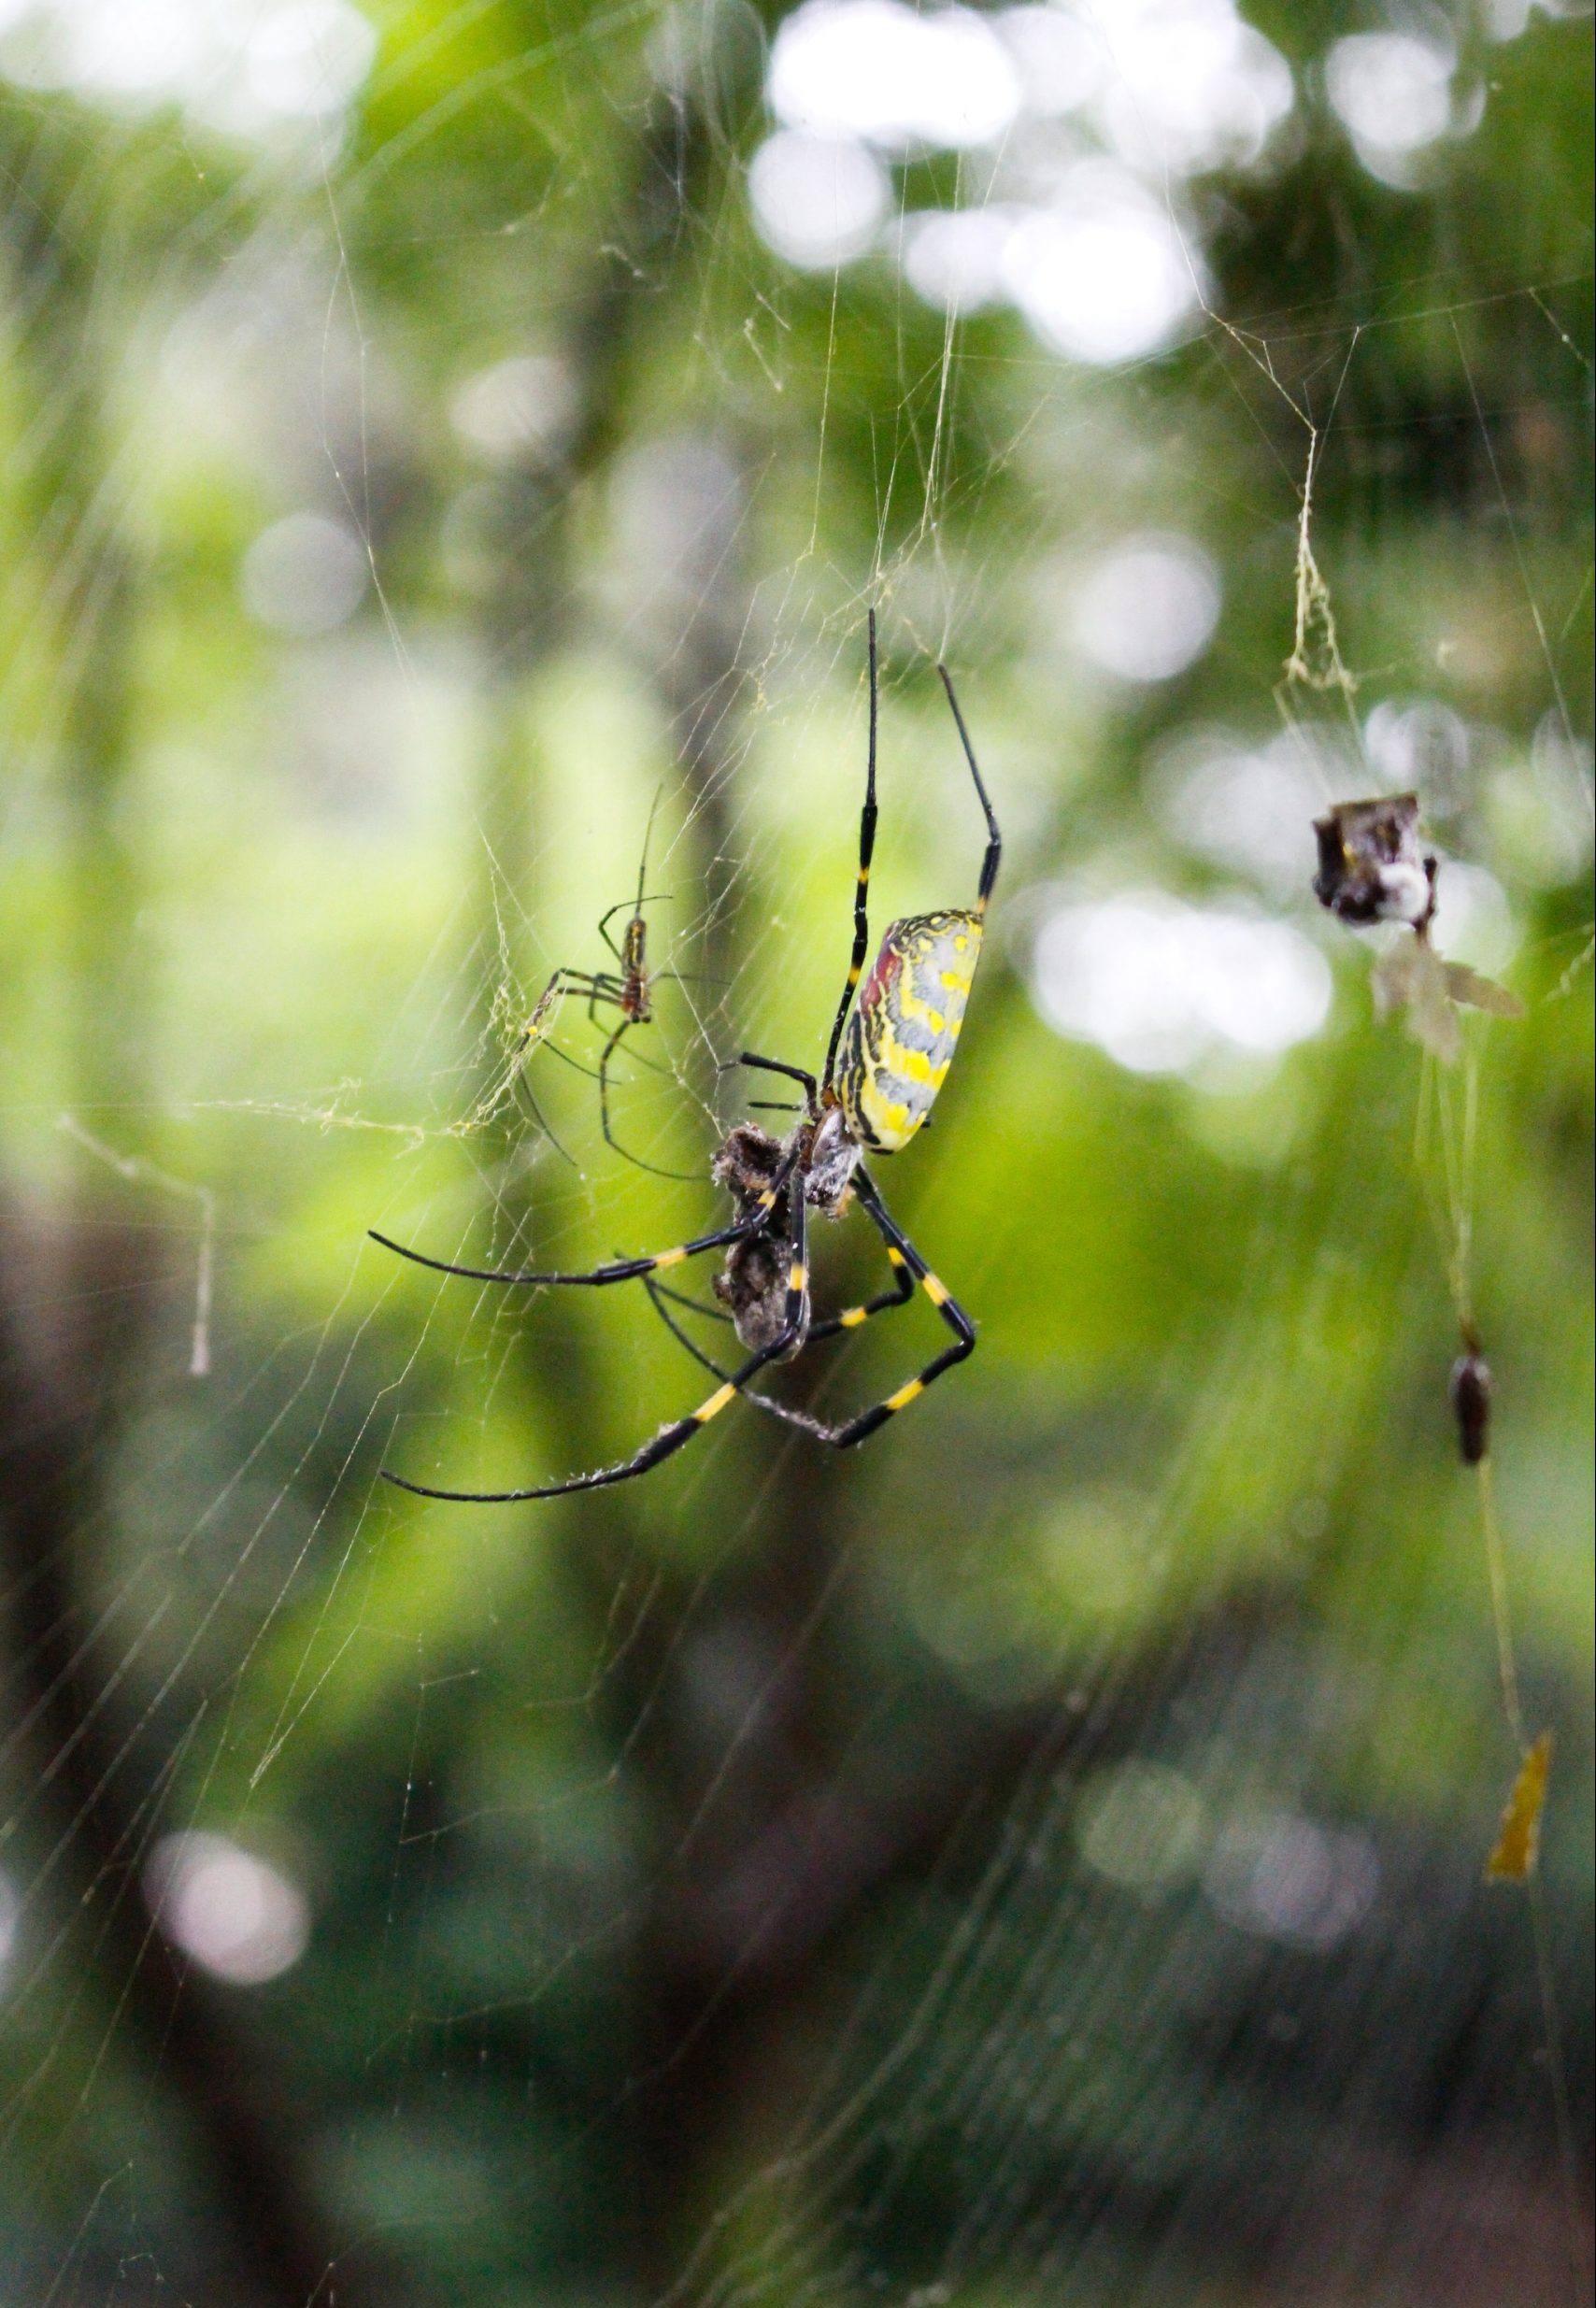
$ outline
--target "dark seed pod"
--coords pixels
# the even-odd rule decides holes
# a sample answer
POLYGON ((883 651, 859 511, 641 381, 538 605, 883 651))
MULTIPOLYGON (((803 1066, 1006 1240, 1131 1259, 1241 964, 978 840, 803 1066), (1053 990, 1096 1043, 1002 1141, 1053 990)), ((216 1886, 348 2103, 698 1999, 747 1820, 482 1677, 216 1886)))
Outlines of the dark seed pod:
POLYGON ((1461 1453, 1464 1463, 1477 1465, 1488 1453, 1491 1390, 1490 1368, 1477 1352, 1470 1349, 1454 1363, 1450 1380, 1450 1395, 1459 1432, 1461 1453))
POLYGON ((1313 887, 1320 903, 1347 922, 1361 925, 1395 920, 1424 928, 1432 913, 1436 862, 1420 849, 1418 796, 1408 793, 1339 805, 1314 825, 1318 846, 1318 869, 1313 887))

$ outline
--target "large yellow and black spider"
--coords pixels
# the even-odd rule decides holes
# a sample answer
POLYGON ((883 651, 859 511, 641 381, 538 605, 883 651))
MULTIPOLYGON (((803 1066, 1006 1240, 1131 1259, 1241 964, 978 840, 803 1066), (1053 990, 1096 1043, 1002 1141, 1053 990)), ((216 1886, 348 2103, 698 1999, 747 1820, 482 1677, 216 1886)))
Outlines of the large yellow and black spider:
POLYGON ((849 1330, 912 1296, 917 1280, 953 1335, 952 1343, 895 1392, 837 1427, 754 1397, 835 1448, 851 1448, 914 1400, 976 1345, 974 1325, 887 1210, 862 1157, 901 1151, 924 1123, 949 1068, 969 995, 1001 853, 999 829, 947 668, 938 667, 989 832, 975 905, 904 919, 890 925, 870 976, 860 985, 868 944, 867 893, 877 816, 876 794, 878 681, 875 613, 869 619, 869 740, 866 793, 861 819, 852 952, 821 1075, 747 1051, 736 1063, 787 1076, 805 1090, 800 1118, 785 1141, 747 1121, 734 1127, 711 1161, 712 1176, 732 1193, 737 1213, 731 1224, 663 1251, 571 1274, 471 1268, 426 1257, 373 1231, 372 1238, 413 1262, 449 1275, 515 1286, 597 1287, 651 1276, 716 1248, 727 1254, 715 1289, 748 1354, 693 1413, 666 1425, 623 1462, 548 1485, 485 1493, 440 1489, 383 1471, 385 1479, 416 1495, 464 1503, 510 1503, 607 1487, 645 1474, 689 1443, 767 1366, 798 1354, 806 1344, 849 1330), (894 1285, 876 1298, 820 1322, 811 1319, 806 1242, 807 1212, 836 1218, 854 1196, 882 1237, 894 1285))

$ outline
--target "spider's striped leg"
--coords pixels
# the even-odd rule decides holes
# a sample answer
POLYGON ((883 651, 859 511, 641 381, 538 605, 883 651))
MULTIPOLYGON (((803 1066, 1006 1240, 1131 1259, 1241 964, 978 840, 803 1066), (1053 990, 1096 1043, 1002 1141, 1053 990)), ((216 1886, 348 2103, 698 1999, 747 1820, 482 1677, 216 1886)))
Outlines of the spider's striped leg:
POLYGON ((925 1291, 943 1321, 954 1333, 953 1343, 894 1393, 835 1429, 814 1425, 810 1430, 835 1448, 851 1448, 919 1397, 946 1371, 974 1351, 977 1337, 972 1320, 932 1271, 885 1208, 873 1181, 860 1166, 852 1180, 861 1204, 882 1235, 890 1257, 895 1252, 905 1269, 925 1291))
POLYGON ((893 1271, 892 1286, 862 1304, 847 1308, 837 1315, 811 1325, 806 1337, 807 1344, 859 1327, 876 1315, 907 1304, 913 1298, 916 1277, 907 1259, 891 1240, 886 1242, 886 1254, 893 1271))
MULTIPOLYGON (((914 1294, 914 1277, 903 1255, 889 1245, 888 1255, 894 1267, 894 1286, 862 1304, 809 1326, 805 1334, 805 1346, 862 1325, 876 1315, 907 1304, 914 1294)), ((721 1308, 708 1306, 644 1276, 644 1288, 655 1311, 669 1332, 694 1360, 721 1381, 730 1383, 731 1375, 698 1345, 668 1310, 665 1301, 705 1318, 727 1323, 734 1318, 721 1308)), ((828 1443, 834 1440, 834 1432, 809 1413, 774 1400, 749 1389, 745 1398, 787 1424, 828 1443)))
MULTIPOLYGON (((905 1305, 914 1297, 915 1277, 902 1253, 888 1244, 887 1255, 893 1271, 893 1285, 865 1303, 847 1308, 835 1316, 809 1323, 805 1332, 805 1346, 859 1327, 876 1315, 905 1305)), ((698 1352, 663 1313, 659 1302, 664 1301, 725 1325, 734 1318, 722 1307, 709 1305, 644 1276, 644 1288, 669 1328, 694 1352, 698 1352)), ((697 1358, 719 1375, 725 1375, 701 1354, 697 1358)))
MULTIPOLYGON (((370 1229, 370 1238, 410 1261, 433 1271, 462 1278, 513 1285, 602 1286, 635 1278, 682 1262, 707 1250, 728 1246, 760 1230, 789 1183, 798 1157, 796 1148, 782 1162, 747 1213, 731 1224, 659 1253, 611 1261, 587 1272, 572 1273, 476 1269, 433 1259, 370 1229)), ((794 1208, 802 1197, 793 1195, 794 1208)))
POLYGON ((791 1251, 783 1323, 777 1336, 724 1378, 717 1389, 693 1413, 664 1427, 626 1461, 556 1484, 486 1494, 446 1490, 414 1484, 383 1469, 386 1481, 419 1496, 469 1503, 510 1503, 547 1498, 609 1487, 645 1474, 687 1445, 742 1391, 762 1368, 791 1351, 804 1337, 808 1300, 805 1258, 805 1215, 802 1194, 793 1196, 791 1251))
POLYGON ((877 816, 876 794, 878 711, 878 670, 876 613, 873 607, 868 614, 869 724, 866 793, 862 814, 854 908, 854 934, 848 971, 830 1036, 823 1079, 828 1090, 833 1082, 836 1056, 848 1007, 860 980, 868 946, 867 896, 877 816))
MULTIPOLYGON (((643 1284, 655 1311, 668 1331, 695 1361, 727 1386, 734 1383, 733 1375, 700 1346, 670 1313, 666 1301, 705 1316, 729 1323, 733 1318, 722 1310, 705 1306, 646 1277, 643 1284)), ((778 1403, 749 1388, 744 1390, 744 1398, 791 1426, 822 1436, 825 1430, 805 1413, 778 1403)))

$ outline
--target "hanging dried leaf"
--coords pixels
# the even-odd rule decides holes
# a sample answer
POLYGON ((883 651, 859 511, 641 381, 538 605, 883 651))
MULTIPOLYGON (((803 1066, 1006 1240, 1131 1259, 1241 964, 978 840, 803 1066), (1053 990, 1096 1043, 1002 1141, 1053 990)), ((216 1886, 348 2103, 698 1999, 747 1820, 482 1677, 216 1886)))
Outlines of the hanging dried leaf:
POLYGON ((1380 1018, 1405 1009, 1411 1033, 1422 1046, 1447 1063, 1455 1062, 1463 1048, 1458 1008, 1464 1005, 1502 1018, 1522 1018, 1524 1005, 1506 990, 1463 964, 1443 962, 1430 944, 1429 928, 1434 911, 1437 861, 1420 846, 1418 797, 1406 793, 1338 805, 1313 826, 1318 842, 1318 868, 1313 886, 1320 903, 1345 921, 1363 926, 1385 921, 1405 922, 1416 933, 1379 957, 1372 973, 1375 1003, 1380 1018))
POLYGON ((1459 1432, 1461 1453, 1465 1463, 1477 1465, 1488 1453, 1492 1381, 1489 1368, 1478 1351, 1471 1348, 1455 1362, 1451 1375, 1450 1394, 1459 1432))
POLYGON ((1401 941, 1376 960, 1371 978, 1376 1013, 1381 1019, 1405 1008, 1414 1037, 1447 1063, 1454 1062, 1462 1051, 1461 1029, 1456 1011, 1461 1004, 1506 1019, 1524 1017, 1524 1004, 1508 990, 1464 964, 1442 961, 1423 935, 1401 941))
POLYGON ((1382 1018, 1405 1009, 1410 1032, 1420 1044, 1446 1062, 1454 1062, 1462 1051, 1461 1030, 1447 985, 1446 968, 1425 939, 1404 938, 1376 960, 1372 978, 1376 1013, 1382 1018))
POLYGON ((1451 1001, 1503 1019, 1522 1019, 1526 1013, 1524 1004, 1506 989, 1461 963, 1446 962, 1443 965, 1446 991, 1451 1001))
POLYGON ((1418 954, 1422 950, 1414 940, 1403 939, 1376 957, 1371 974, 1371 984, 1376 1018, 1382 1021, 1406 1006, 1409 1000, 1418 954))
POLYGON ((1548 1731, 1539 1735, 1521 1764, 1502 1817, 1498 1838, 1486 1864, 1486 1881, 1526 1881, 1538 1864, 1541 1827, 1553 1745, 1552 1734, 1548 1731))

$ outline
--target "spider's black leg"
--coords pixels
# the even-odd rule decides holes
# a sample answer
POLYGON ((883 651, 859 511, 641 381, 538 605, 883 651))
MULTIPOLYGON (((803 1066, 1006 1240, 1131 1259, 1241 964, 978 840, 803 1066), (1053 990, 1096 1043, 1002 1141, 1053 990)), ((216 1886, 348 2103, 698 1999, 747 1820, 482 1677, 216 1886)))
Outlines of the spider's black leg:
POLYGON ((507 1079, 512 1099, 526 1105, 536 1127, 547 1136, 558 1154, 573 1167, 578 1167, 543 1116, 526 1080, 526 1068, 534 1047, 549 1047, 557 1057, 582 1073, 590 1072, 547 1038, 544 1024, 551 1006, 569 992, 588 992, 590 1018, 596 999, 619 1000, 619 990, 612 995, 605 980, 561 966, 555 969, 534 1006, 527 1024, 509 1059, 507 1079))
POLYGON ((815 1108, 819 1092, 815 1077, 806 1070, 748 1051, 743 1051, 736 1059, 723 1062, 717 1068, 717 1072, 725 1072, 738 1066, 772 1072, 791 1078, 805 1088, 812 1113, 815 1108))
MULTIPOLYGON (((889 1244, 887 1253, 894 1270, 894 1285, 867 1303, 809 1326, 805 1338, 805 1346, 862 1325, 876 1315, 907 1304, 914 1294, 914 1277, 902 1253, 889 1244)), ((726 1324, 734 1318, 722 1309, 705 1305, 646 1276, 643 1286, 656 1313, 674 1337, 699 1364, 724 1382, 732 1375, 699 1346, 669 1312, 665 1302, 726 1324)), ((820 1440, 834 1444, 837 1432, 811 1414, 780 1403, 748 1388, 745 1397, 783 1422, 820 1440)))
MULTIPOLYGON (((551 1056, 591 1080, 597 1081, 596 1070, 584 1065, 567 1051, 553 1042, 540 1041, 538 1047, 546 1048, 551 1056)), ((513 1072, 518 1082, 525 1084, 525 1063, 519 1050, 512 1057, 513 1072)))
MULTIPOLYGON (((665 1301, 687 1307, 698 1314, 728 1322, 733 1318, 721 1310, 706 1307, 647 1278, 643 1285, 662 1322, 691 1358, 723 1384, 733 1384, 733 1375, 698 1346, 669 1312, 665 1301)), ((745 1399, 789 1426, 827 1440, 827 1430, 808 1414, 762 1395, 749 1386, 740 1389, 745 1399)))
POLYGON ((886 1254, 894 1273, 892 1286, 863 1304, 847 1308, 836 1316, 811 1324, 805 1343, 812 1343, 860 1327, 876 1315, 905 1304, 913 1298, 916 1277, 904 1253, 890 1238, 886 1243, 886 1254))
POLYGON ((630 919, 635 919, 642 906, 650 903, 670 903, 671 893, 645 893, 640 890, 634 905, 632 901, 621 901, 608 909, 598 925, 598 933, 624 970, 625 964, 624 957, 611 936, 607 926, 617 914, 628 911, 630 919))
POLYGON ((513 1060, 524 1065, 524 1052, 543 1039, 543 1023, 554 1003, 566 1001, 566 995, 587 995, 587 1016, 593 1017, 593 1002, 619 1002, 621 998, 621 981, 606 973, 595 977, 591 969, 567 969, 563 962, 532 1005, 532 1013, 513 1053, 513 1060))
POLYGON ((876 791, 878 709, 878 671, 876 613, 872 607, 868 617, 869 691, 869 729, 866 795, 862 813, 854 911, 854 934, 849 968, 830 1036, 823 1079, 828 1090, 832 1084, 836 1056, 848 1007, 862 975, 868 945, 867 895, 877 816, 876 791))
POLYGON ((606 1143, 625 1160, 649 1174, 678 1182, 691 1182, 702 1176, 701 1173, 676 1173, 647 1161, 620 1147, 612 1131, 609 1109, 609 1061, 623 1037, 637 1020, 629 1015, 621 1019, 607 1040, 600 1059, 597 1074, 602 1131, 606 1143))
MULTIPOLYGON (((749 1209, 732 1224, 660 1253, 612 1261, 587 1272, 571 1273, 475 1269, 432 1259, 370 1229, 370 1238, 413 1263, 455 1277, 514 1285, 603 1286, 638 1277, 682 1262, 704 1252, 737 1242, 763 1227, 789 1182, 799 1157, 795 1148, 780 1164, 749 1209)), ((800 1197, 791 1197, 795 1208, 800 1197)))
POLYGON ((981 870, 977 897, 973 910, 978 919, 984 916, 997 876, 1001 856, 1002 837, 992 806, 978 768, 973 748, 948 668, 939 663, 938 670, 957 725, 967 762, 987 822, 989 838, 981 870))
POLYGON ((599 1060, 598 1072, 599 1095, 602 1133, 606 1143, 616 1151, 620 1151, 614 1138, 610 1123, 608 1069, 610 1059, 634 1022, 630 1017, 623 1017, 608 1038, 599 1060))
POLYGON ((593 976, 588 987, 588 1004, 587 1014, 590 1023, 596 1023, 596 1004, 602 1001, 613 1006, 625 1004, 625 982, 608 973, 601 973, 593 976))
POLYGON ((561 965, 554 970, 534 1006, 527 1030, 529 1036, 557 993, 561 996, 570 992, 605 995, 620 990, 620 982, 608 974, 595 974, 561 965))
POLYGON ((644 1288, 652 1302, 666 1301, 702 1317, 724 1324, 733 1323, 734 1317, 722 1307, 711 1305, 693 1299, 684 1292, 661 1284, 649 1277, 643 1277, 644 1288))
POLYGON ((872 1180, 862 1167, 855 1171, 853 1182, 860 1203, 884 1238, 890 1258, 895 1252, 905 1269, 917 1280, 954 1335, 953 1344, 888 1398, 837 1427, 829 1429, 814 1423, 809 1430, 837 1449, 851 1448, 919 1397, 947 1370, 968 1356, 976 1346, 976 1330, 970 1318, 931 1270, 886 1209, 872 1180))
MULTIPOLYGON (((656 789, 650 804, 640 861, 636 898, 632 912, 632 919, 637 920, 645 904, 652 902, 669 902, 656 895, 645 896, 645 889, 651 835, 663 790, 663 782, 656 789)), ((598 933, 625 970, 625 957, 616 947, 608 933, 608 923, 625 908, 627 902, 621 901, 611 906, 599 921, 598 933)))
POLYGON ((469 1503, 513 1503, 610 1487, 643 1475, 684 1446, 732 1402, 762 1367, 791 1350, 804 1337, 808 1301, 805 1259, 805 1213, 801 1192, 791 1198, 791 1239, 783 1323, 777 1336, 724 1378, 717 1389, 693 1413, 664 1427, 626 1461, 559 1483, 489 1494, 448 1491, 416 1484, 383 1470, 384 1480, 419 1496, 469 1503))
POLYGON ((558 1155, 574 1169, 580 1169, 575 1158, 567 1151, 542 1114, 525 1078, 524 1070, 518 1065, 514 1070, 510 1087, 511 1104, 518 1105, 523 1102, 534 1124, 549 1141, 558 1155))

